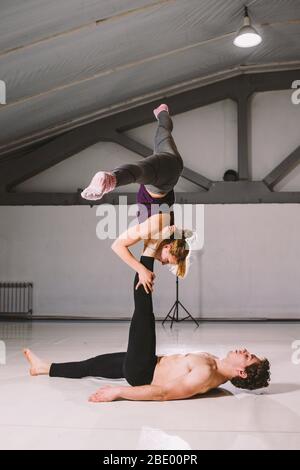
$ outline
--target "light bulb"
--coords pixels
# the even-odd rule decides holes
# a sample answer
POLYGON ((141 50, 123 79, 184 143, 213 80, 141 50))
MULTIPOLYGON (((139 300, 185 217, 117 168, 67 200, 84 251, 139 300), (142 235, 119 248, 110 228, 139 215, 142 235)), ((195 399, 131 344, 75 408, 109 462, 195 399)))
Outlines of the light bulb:
POLYGON ((251 24, 250 19, 246 10, 244 18, 244 23, 242 27, 239 31, 233 42, 238 47, 245 48, 252 47, 256 46, 261 43, 262 39, 261 37, 255 29, 251 24))

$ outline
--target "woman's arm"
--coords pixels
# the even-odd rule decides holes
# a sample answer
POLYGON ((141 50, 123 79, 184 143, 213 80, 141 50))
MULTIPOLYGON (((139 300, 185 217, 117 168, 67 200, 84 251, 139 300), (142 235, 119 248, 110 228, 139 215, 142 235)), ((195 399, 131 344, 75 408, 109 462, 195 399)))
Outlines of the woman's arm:
POLYGON ((111 247, 114 252, 127 264, 138 273, 140 282, 144 287, 147 293, 153 290, 153 282, 155 277, 154 273, 145 268, 132 254, 129 249, 129 247, 134 245, 143 240, 144 241, 151 239, 160 239, 162 230, 170 223, 170 214, 155 214, 144 222, 131 227, 119 236, 114 242, 111 247))

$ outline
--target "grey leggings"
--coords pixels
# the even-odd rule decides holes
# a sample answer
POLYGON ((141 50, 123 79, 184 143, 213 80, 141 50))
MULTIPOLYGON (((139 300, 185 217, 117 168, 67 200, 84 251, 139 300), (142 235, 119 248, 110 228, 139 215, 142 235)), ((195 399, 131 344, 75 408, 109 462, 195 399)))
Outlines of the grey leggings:
POLYGON ((144 184, 149 191, 158 194, 167 193, 173 189, 176 184, 183 169, 183 162, 172 136, 173 122, 167 111, 161 111, 158 117, 158 125, 155 137, 154 148, 154 154, 144 159, 132 164, 125 164, 111 171, 117 177, 117 186, 122 186, 134 183, 144 184))

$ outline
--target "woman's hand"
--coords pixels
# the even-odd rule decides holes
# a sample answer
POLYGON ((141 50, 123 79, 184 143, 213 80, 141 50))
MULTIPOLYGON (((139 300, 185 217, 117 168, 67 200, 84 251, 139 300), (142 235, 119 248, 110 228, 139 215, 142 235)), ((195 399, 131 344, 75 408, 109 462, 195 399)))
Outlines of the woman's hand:
POLYGON ((170 226, 167 226, 163 228, 160 234, 160 236, 162 240, 167 239, 169 239, 174 233, 176 229, 176 226, 174 225, 170 226))
POLYGON ((154 283, 155 275, 152 271, 148 270, 145 266, 141 265, 141 267, 138 272, 139 276, 139 281, 135 287, 136 291, 142 284, 147 294, 153 291, 153 287, 154 283))
POLYGON ((89 401, 94 403, 101 402, 110 402, 115 400, 120 397, 119 396, 119 391, 118 387, 115 387, 111 385, 107 385, 100 388, 93 394, 89 397, 89 401))

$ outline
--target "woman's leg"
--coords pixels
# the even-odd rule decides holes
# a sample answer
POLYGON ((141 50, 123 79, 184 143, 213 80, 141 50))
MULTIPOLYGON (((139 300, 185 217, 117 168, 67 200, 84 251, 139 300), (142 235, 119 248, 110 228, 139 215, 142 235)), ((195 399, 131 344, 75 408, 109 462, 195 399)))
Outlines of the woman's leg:
POLYGON ((158 125, 154 141, 154 154, 133 164, 125 164, 113 170, 112 174, 116 176, 117 181, 116 186, 126 185, 134 182, 154 188, 152 192, 159 193, 163 193, 171 191, 176 183, 182 171, 183 165, 182 159, 172 136, 173 125, 172 120, 168 112, 166 105, 161 105, 158 109, 162 109, 157 115, 158 125))
MULTIPOLYGON (((156 349, 155 319, 153 311, 152 297, 151 293, 147 294, 143 286, 140 286, 136 291, 135 287, 138 281, 138 274, 136 274, 134 282, 134 298, 135 308, 130 327, 128 346, 124 364, 124 375, 129 384, 135 386, 139 385, 150 384, 152 380, 155 367, 157 362, 156 349)), ((141 263, 149 269, 153 270, 154 257, 141 256, 141 263)))
MULTIPOLYGON (((148 190, 152 193, 169 193, 176 185, 183 169, 183 161, 179 153, 172 135, 173 123, 171 118, 167 110, 162 109, 162 111, 157 115, 158 125, 154 142, 154 156, 156 157, 157 171, 157 180, 151 183, 144 183, 147 190, 148 190)), ((158 109, 163 108, 162 104, 158 109)))
POLYGON ((158 125, 155 136, 154 143, 154 153, 160 155, 158 154, 168 153, 180 158, 181 158, 176 145, 174 139, 172 135, 173 127, 173 123, 168 111, 163 109, 157 116, 158 121, 158 125))
POLYGON ((135 163, 122 165, 116 168, 111 172, 98 172, 93 178, 89 186, 81 193, 83 198, 92 200, 99 199, 106 193, 111 191, 116 187, 123 186, 134 183, 149 185, 155 193, 166 193, 172 190, 178 180, 183 168, 183 163, 171 134, 173 126, 169 113, 161 105, 158 109, 162 108, 163 110, 157 114, 158 123, 158 127, 155 138, 154 150, 154 154, 135 163))

